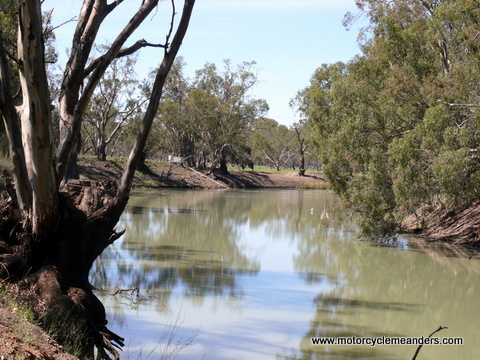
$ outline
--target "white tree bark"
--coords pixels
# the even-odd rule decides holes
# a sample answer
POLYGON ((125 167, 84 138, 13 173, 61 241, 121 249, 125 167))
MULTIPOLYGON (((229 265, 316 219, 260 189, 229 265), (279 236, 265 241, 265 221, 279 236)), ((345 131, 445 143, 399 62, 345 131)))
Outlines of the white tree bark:
POLYGON ((19 29, 18 34, 18 55, 23 104, 15 108, 9 80, 7 61, 0 31, 0 113, 5 123, 14 167, 14 179, 16 187, 18 204, 23 213, 24 224, 31 224, 32 233, 39 236, 49 235, 55 231, 59 216, 59 186, 64 176, 67 164, 79 137, 83 116, 88 106, 94 91, 109 65, 117 57, 129 54, 145 46, 164 47, 164 59, 159 69, 140 133, 131 154, 117 197, 116 210, 122 211, 128 199, 134 173, 145 144, 163 90, 163 86, 186 32, 195 1, 185 0, 183 13, 171 44, 168 43, 173 32, 175 15, 175 4, 172 0, 172 21, 165 45, 153 44, 142 41, 127 49, 122 49, 125 43, 137 28, 158 5, 159 0, 145 0, 105 53, 88 68, 89 77, 84 87, 87 62, 100 26, 105 18, 123 1, 121 0, 107 4, 107 0, 85 0, 80 13, 72 44, 72 51, 64 73, 61 89, 59 111, 60 115, 61 141, 58 157, 55 164, 55 151, 52 140, 51 107, 44 56, 41 4, 41 0, 17 0, 19 29))
POLYGON ((6 131, 7 138, 9 139, 9 150, 13 166, 13 177, 15 184, 25 184, 25 186, 16 186, 16 196, 20 210, 23 216, 27 216, 31 205, 31 201, 32 193, 25 164, 25 154, 23 149, 20 122, 17 111, 12 100, 12 94, 7 65, 7 59, 5 54, 5 50, 3 46, 3 40, 0 31, 0 114, 3 119, 6 131))
MULTIPOLYGON (((37 1, 19 0, 18 56, 20 60, 20 77, 23 99, 23 103, 20 109, 23 148, 25 156, 25 163, 32 192, 32 199, 30 215, 32 230, 35 235, 43 235, 55 228, 58 217, 58 197, 54 161, 54 153, 52 144, 51 107, 44 56, 44 49, 42 27, 41 4, 37 1)), ((16 184, 18 188, 24 184, 16 184)))

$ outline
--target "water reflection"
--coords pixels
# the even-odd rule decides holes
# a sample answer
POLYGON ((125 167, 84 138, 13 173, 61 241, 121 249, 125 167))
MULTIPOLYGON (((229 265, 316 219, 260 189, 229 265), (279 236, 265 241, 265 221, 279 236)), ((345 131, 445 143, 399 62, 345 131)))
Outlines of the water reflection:
POLYGON ((117 298, 103 297, 118 332, 137 339, 130 342, 131 352, 142 346, 153 348, 159 331, 170 318, 180 313, 185 314, 179 336, 186 336, 196 329, 200 329, 196 343, 179 354, 178 359, 274 359, 403 359, 412 357, 416 347, 404 346, 312 346, 312 336, 426 336, 441 325, 450 327, 442 336, 463 336, 466 343, 463 347, 430 346, 422 349, 421 359, 452 358, 475 358, 480 355, 477 336, 477 300, 480 295, 478 280, 480 262, 437 255, 419 250, 419 245, 413 251, 405 240, 394 246, 376 246, 354 240, 355 228, 346 224, 333 227, 320 226, 320 218, 326 218, 335 198, 327 191, 230 191, 168 191, 155 198, 133 198, 121 221, 127 234, 97 262, 91 281, 97 286, 106 288, 139 286, 150 299, 133 311, 115 302, 117 298))
POLYGON ((426 336, 441 325, 449 326, 449 332, 441 336, 463 337, 466 344, 462 346, 429 346, 422 349, 422 359, 454 358, 476 358, 480 353, 478 349, 476 299, 480 293, 478 278, 480 262, 457 258, 446 257, 439 253, 419 251, 418 243, 412 251, 404 239, 395 247, 375 246, 371 244, 352 240, 342 229, 338 229, 322 240, 305 238, 298 245, 299 253, 295 258, 296 270, 301 271, 311 271, 338 275, 340 286, 319 294, 313 299, 316 309, 309 331, 304 334, 299 351, 289 354, 288 358, 309 359, 360 359, 412 358, 415 346, 383 346, 374 348, 366 346, 334 346, 312 347, 310 337, 336 337, 353 336, 360 337, 395 336, 412 337, 426 336))

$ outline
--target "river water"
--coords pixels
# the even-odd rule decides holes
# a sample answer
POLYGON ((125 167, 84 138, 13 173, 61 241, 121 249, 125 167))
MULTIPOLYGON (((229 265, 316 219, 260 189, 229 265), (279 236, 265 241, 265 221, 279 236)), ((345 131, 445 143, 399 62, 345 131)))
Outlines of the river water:
POLYGON ((133 197, 119 224, 127 232, 120 240, 106 250, 93 269, 91 281, 95 286, 110 291, 97 293, 106 306, 110 328, 125 337, 126 346, 121 359, 158 359, 162 358, 191 359, 411 359, 418 346, 385 345, 381 346, 355 345, 312 345, 312 337, 346 337, 352 338, 381 337, 426 337, 440 326, 449 327, 433 336, 463 338, 463 345, 432 345, 421 348, 418 359, 480 359, 480 262, 443 255, 421 249, 402 238, 388 246, 359 241, 352 225, 327 225, 336 198, 328 191, 304 190, 259 190, 183 191, 167 190, 148 197, 133 197), (117 291, 117 295, 109 295, 117 289, 134 289, 139 291, 117 291))

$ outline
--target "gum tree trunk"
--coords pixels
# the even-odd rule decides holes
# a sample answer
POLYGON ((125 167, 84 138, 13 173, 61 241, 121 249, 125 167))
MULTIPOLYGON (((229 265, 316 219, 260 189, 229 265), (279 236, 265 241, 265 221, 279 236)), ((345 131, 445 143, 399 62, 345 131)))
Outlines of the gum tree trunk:
POLYGON ((93 345, 98 349, 99 358, 120 357, 116 347, 123 346, 123 339, 106 328, 105 308, 94 294, 88 281, 88 274, 96 258, 123 233, 115 232, 115 227, 128 201, 134 175, 156 112, 167 76, 187 30, 195 0, 186 0, 175 33, 174 26, 176 13, 174 1, 172 0, 172 19, 165 46, 141 41, 129 48, 121 49, 133 32, 158 4, 158 0, 145 0, 105 54, 86 66, 100 24, 122 1, 109 4, 104 0, 85 0, 79 16, 71 53, 64 75, 60 97, 61 145, 56 159, 52 139, 51 108, 45 64, 40 0, 17 0, 18 16, 18 61, 22 92, 22 105, 15 106, 6 54, 0 30, 0 114, 5 124, 13 167, 12 185, 8 176, 6 180, 9 197, 0 201, 0 210, 3 216, 0 222, 0 278, 16 281, 22 280, 23 287, 37 294, 39 302, 44 308, 43 318, 47 326, 62 318, 68 318, 84 333, 83 351, 86 358, 93 358, 93 345), (75 147, 79 141, 82 118, 95 88, 109 65, 116 57, 128 55, 144 46, 163 47, 164 57, 158 71, 141 128, 131 153, 119 188, 113 183, 94 183, 86 181, 69 181, 65 175, 75 147), (91 75, 85 80, 85 74, 91 75))
POLYGON ((22 203, 31 204, 22 214, 31 224, 33 235, 41 237, 46 235, 57 226, 58 216, 58 197, 54 167, 54 150, 51 145, 52 141, 52 129, 50 121, 51 105, 44 59, 44 51, 42 27, 42 18, 37 15, 41 12, 40 2, 31 1, 19 1, 18 54, 20 61, 19 73, 22 91, 23 102, 17 114, 8 119, 12 121, 20 120, 23 150, 23 154, 25 165, 16 171, 16 179, 23 180, 17 184, 17 198, 22 203), (29 193, 19 189, 25 186, 29 193), (26 169, 27 179, 22 173, 26 169))
POLYGON ((308 145, 305 144, 305 138, 301 136, 301 134, 300 130, 296 127, 294 128, 296 135, 297 139, 299 143, 298 153, 300 158, 300 163, 298 175, 301 176, 305 176, 305 152, 308 146, 308 145))

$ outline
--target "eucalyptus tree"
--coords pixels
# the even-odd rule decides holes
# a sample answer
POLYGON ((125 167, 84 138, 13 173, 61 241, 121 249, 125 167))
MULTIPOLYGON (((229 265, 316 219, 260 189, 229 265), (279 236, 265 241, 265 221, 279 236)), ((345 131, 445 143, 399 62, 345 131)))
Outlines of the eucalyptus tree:
POLYGON ((264 118, 256 120, 253 138, 253 146, 256 162, 260 162, 272 166, 279 172, 291 159, 297 153, 293 150, 294 146, 295 135, 294 131, 272 119, 264 118))
POLYGON ((162 135, 165 140, 163 145, 165 150, 174 155, 184 158, 186 163, 191 166, 195 166, 198 151, 197 146, 199 142, 199 127, 192 115, 192 103, 190 99, 190 95, 191 85, 188 78, 184 74, 185 61, 180 56, 174 64, 165 85, 165 95, 160 103, 158 115, 155 120, 154 127, 155 132, 162 135))
POLYGON ((202 69, 197 70, 190 96, 193 107, 192 115, 200 128, 200 135, 204 146, 209 150, 212 171, 218 167, 221 172, 228 172, 227 165, 228 161, 244 163, 248 161, 250 149, 246 144, 253 121, 267 112, 268 106, 264 100, 253 98, 250 94, 251 89, 258 83, 258 78, 254 68, 256 62, 244 62, 233 68, 230 60, 224 60, 224 70, 220 72, 215 64, 207 63, 202 69))
POLYGON ((295 137, 297 141, 297 152, 300 162, 298 176, 305 176, 305 161, 306 151, 309 145, 306 141, 306 135, 305 137, 304 127, 302 123, 297 123, 293 125, 293 129, 295 133, 295 137))
POLYGON ((312 77, 310 86, 299 93, 297 104, 304 117, 316 125, 323 169, 334 188, 360 216, 359 221, 365 234, 376 237, 400 231, 405 215, 414 214, 420 228, 429 210, 442 207, 455 213, 469 206, 477 199, 480 182, 480 168, 477 155, 479 142, 478 70, 480 9, 473 1, 428 1, 412 0, 397 2, 378 0, 357 1, 363 15, 370 21, 362 45, 362 53, 346 64, 322 65, 312 77))
POLYGON ((94 294, 88 281, 88 274, 94 261, 106 247, 120 236, 114 228, 127 203, 134 174, 146 142, 162 93, 163 85, 187 30, 195 0, 184 0, 180 20, 172 0, 171 24, 167 24, 165 42, 153 44, 142 39, 126 48, 126 42, 138 27, 158 6, 158 0, 146 0, 140 3, 138 9, 103 54, 89 63, 89 59, 100 27, 125 2, 117 1, 109 3, 105 0, 85 0, 79 12, 69 57, 62 79, 58 110, 60 121, 60 144, 57 155, 52 140, 52 109, 48 85, 45 54, 45 38, 42 23, 42 1, 17 0, 15 4, 16 12, 13 16, 18 26, 16 55, 8 51, 7 37, 0 31, 0 114, 5 124, 13 168, 13 184, 7 183, 10 198, 2 201, 3 216, 1 223, 2 248, 0 272, 1 277, 14 281, 26 277, 25 286, 30 286, 38 295, 47 312, 46 320, 57 314, 61 317, 69 315, 78 320, 73 323, 81 328, 84 357, 93 358, 93 346, 97 347, 99 358, 120 357, 113 344, 123 345, 123 339, 106 328, 105 309, 94 294), (67 165, 78 141, 84 117, 96 88, 111 63, 117 58, 130 54, 145 46, 157 46, 163 53, 163 59, 158 69, 143 120, 128 160, 118 190, 114 184, 70 184, 66 175, 67 165), (18 66, 21 92, 20 99, 15 97, 14 81, 8 67, 11 56, 18 66))
POLYGON ((137 61, 137 57, 133 55, 128 57, 123 57, 115 59, 111 64, 100 81, 93 95, 90 104, 85 113, 84 117, 83 136, 84 148, 92 150, 99 160, 106 161, 107 148, 119 135, 124 127, 132 123, 138 113, 142 112, 142 105, 148 100, 143 89, 146 85, 137 80, 137 75, 135 72, 135 66, 137 61))

